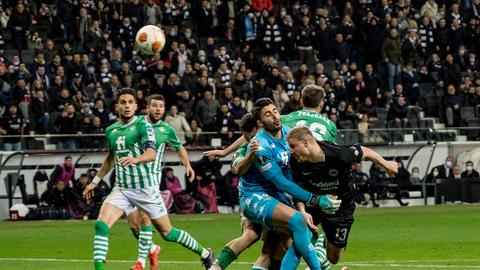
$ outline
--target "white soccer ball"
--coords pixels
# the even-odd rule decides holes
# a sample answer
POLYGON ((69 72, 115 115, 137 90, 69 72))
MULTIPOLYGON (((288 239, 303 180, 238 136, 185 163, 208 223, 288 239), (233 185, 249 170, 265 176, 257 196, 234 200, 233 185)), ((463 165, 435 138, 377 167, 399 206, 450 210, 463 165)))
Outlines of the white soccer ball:
POLYGON ((24 204, 18 203, 20 204, 14 204, 10 209, 10 211, 11 219, 16 220, 25 218, 29 211, 29 209, 24 204))
POLYGON ((163 32, 159 27, 152 25, 148 25, 143 27, 137 32, 135 41, 136 45, 140 52, 141 52, 145 55, 151 56, 160 51, 165 47, 166 40, 165 36, 163 32))

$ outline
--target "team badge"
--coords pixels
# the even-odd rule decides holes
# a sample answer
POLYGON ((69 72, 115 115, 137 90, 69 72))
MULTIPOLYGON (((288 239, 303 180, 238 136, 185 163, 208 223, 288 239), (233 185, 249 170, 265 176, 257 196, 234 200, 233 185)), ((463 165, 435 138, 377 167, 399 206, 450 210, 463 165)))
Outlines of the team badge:
POLYGON ((330 169, 332 170, 329 170, 329 175, 333 177, 337 176, 338 174, 338 170, 334 169, 330 169))
POLYGON ((160 132, 164 132, 165 130, 165 128, 163 127, 159 127, 160 132))
POLYGON ((260 165, 262 165, 266 164, 267 160, 268 159, 264 156, 258 156, 257 159, 260 165))
POLYGON ((136 125, 132 125, 130 128, 131 131, 134 131, 136 129, 136 125))

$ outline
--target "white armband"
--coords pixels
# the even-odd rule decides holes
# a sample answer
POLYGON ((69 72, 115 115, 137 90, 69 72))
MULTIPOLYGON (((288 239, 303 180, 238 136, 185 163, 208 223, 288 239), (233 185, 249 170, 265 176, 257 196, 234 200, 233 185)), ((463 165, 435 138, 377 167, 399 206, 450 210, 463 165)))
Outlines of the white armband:
POLYGON ((96 175, 92 181, 92 183, 96 184, 97 186, 99 182, 103 180, 99 177, 97 176, 96 175))

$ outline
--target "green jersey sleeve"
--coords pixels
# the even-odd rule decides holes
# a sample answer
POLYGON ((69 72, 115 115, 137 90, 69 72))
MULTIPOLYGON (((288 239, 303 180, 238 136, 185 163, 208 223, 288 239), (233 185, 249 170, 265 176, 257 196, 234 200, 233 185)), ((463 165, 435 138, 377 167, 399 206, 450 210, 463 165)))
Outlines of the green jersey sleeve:
POLYGON ((231 167, 234 168, 246 155, 248 143, 246 142, 241 145, 240 146, 235 153, 232 160, 231 167))
POLYGON ((168 132, 168 138, 167 138, 169 143, 173 148, 176 152, 177 151, 182 147, 182 145, 178 138, 176 134, 176 131, 171 127, 169 127, 168 132))

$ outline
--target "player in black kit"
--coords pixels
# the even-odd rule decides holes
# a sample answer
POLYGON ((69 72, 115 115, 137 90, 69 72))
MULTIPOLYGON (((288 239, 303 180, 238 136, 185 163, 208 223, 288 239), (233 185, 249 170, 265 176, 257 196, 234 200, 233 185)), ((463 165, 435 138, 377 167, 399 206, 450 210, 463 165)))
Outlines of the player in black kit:
POLYGON ((309 129, 304 127, 296 127, 289 132, 287 139, 292 155, 290 163, 294 181, 307 190, 316 194, 336 196, 336 199, 341 200, 340 209, 333 214, 315 208, 307 207, 301 202, 297 203, 298 210, 302 212, 307 219, 308 223, 321 224, 326 236, 325 245, 327 249, 327 256, 329 261, 334 264, 338 263, 346 246, 349 233, 354 220, 355 200, 355 191, 354 184, 350 179, 351 165, 364 159, 368 159, 383 167, 392 175, 397 173, 398 169, 397 163, 393 161, 387 161, 374 151, 368 148, 359 145, 343 146, 323 141, 316 141, 309 129))

